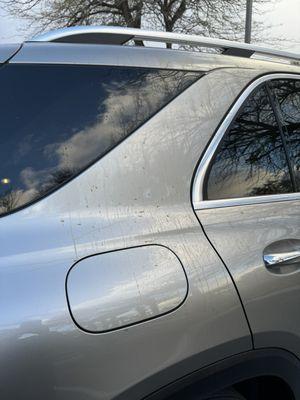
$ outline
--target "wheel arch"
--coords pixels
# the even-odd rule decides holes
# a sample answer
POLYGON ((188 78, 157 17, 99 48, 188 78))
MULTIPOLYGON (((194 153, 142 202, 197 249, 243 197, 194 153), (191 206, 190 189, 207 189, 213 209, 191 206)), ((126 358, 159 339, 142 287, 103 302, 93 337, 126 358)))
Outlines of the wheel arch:
POLYGON ((145 394, 145 390, 151 386, 151 382, 156 381, 163 382, 159 373, 148 378, 127 390, 115 398, 115 400, 135 399, 156 400, 161 400, 168 399, 172 395, 183 393, 186 399, 186 393, 195 392, 199 393, 199 400, 210 393, 245 381, 254 378, 262 377, 266 376, 278 378, 288 386, 296 399, 300 398, 300 360, 293 354, 285 350, 276 348, 264 348, 266 349, 253 350, 235 355, 194 371, 179 378, 171 382, 167 382, 168 373, 170 368, 174 368, 183 369, 184 364, 195 361, 188 359, 178 365, 167 368, 160 373, 164 375, 165 380, 165 384, 161 383, 161 387, 151 393, 145 394))

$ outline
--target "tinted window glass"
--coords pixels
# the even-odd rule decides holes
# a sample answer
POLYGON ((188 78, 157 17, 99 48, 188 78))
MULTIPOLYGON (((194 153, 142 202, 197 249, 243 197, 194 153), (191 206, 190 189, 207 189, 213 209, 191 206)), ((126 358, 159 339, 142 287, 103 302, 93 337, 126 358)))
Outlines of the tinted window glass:
POLYGON ((300 76, 298 81, 294 79, 286 80, 277 80, 271 82, 271 86, 275 92, 278 104, 281 111, 281 117, 287 137, 287 141, 291 158, 295 173, 296 181, 299 191, 300 189, 300 76))
POLYGON ((293 191, 289 171, 281 137, 265 86, 260 86, 245 102, 239 114, 225 135, 218 150, 210 171, 207 183, 207 199, 216 199, 235 198, 289 192, 293 191))
POLYGON ((8 65, 1 68, 0 73, 1 96, 0 101, 0 123, 1 131, 0 142, 1 162, 0 185, 0 213, 9 212, 41 196, 65 182, 113 147, 199 77, 198 73, 191 72, 138 68, 86 66, 8 65))

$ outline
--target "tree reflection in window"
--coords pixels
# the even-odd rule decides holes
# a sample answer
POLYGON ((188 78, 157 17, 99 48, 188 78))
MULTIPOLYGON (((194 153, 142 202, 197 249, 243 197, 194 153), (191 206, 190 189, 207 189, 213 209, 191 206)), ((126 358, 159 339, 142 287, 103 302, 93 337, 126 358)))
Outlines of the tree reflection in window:
POLYGON ((207 182, 207 199, 217 199, 234 198, 291 192, 293 190, 286 157, 280 133, 265 86, 263 84, 247 99, 237 117, 231 125, 218 149, 210 170, 207 182))
POLYGON ((0 75, 1 96, 0 101, 1 112, 0 117, 1 134, 0 139, 1 172, 0 179, 0 214, 12 211, 42 196, 66 182, 108 151, 136 129, 172 99, 199 78, 202 74, 196 72, 127 67, 99 66, 45 65, 6 65, 1 68, 0 75))
POLYGON ((281 115, 282 122, 285 128, 285 132, 287 136, 287 141, 289 149, 289 153, 291 158, 295 173, 296 182, 298 191, 300 191, 300 76, 299 79, 285 79, 272 81, 270 85, 277 99, 281 115))

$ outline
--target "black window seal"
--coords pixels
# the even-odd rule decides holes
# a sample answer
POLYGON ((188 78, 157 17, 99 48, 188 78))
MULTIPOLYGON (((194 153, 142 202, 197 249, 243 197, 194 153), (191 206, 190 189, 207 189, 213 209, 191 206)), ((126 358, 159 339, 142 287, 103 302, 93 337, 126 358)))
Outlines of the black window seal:
MULTIPOLYGON (((282 127, 284 138, 286 143, 287 151, 288 156, 290 161, 295 182, 295 191, 296 193, 300 191, 300 187, 297 183, 297 181, 295 171, 295 165, 294 158, 292 155, 291 146, 288 140, 287 140, 289 136, 288 133, 287 127, 284 123, 284 119, 280 105, 278 98, 275 91, 271 86, 270 83, 276 81, 293 81, 293 80, 297 81, 298 80, 287 78, 285 79, 274 79, 267 82, 267 83, 270 88, 270 92, 274 98, 276 110, 278 114, 279 120, 282 127)), ((300 83, 300 79, 299 77, 299 81, 300 83)))
POLYGON ((284 127, 283 127, 281 115, 279 113, 279 108, 276 104, 276 98, 270 87, 270 81, 266 81, 268 82, 265 82, 265 86, 271 105, 273 112, 275 116, 276 122, 279 129, 280 134, 286 159, 289 172, 294 193, 298 191, 297 190, 296 180, 293 167, 291 161, 290 156, 290 152, 287 144, 286 139, 284 132, 284 127))

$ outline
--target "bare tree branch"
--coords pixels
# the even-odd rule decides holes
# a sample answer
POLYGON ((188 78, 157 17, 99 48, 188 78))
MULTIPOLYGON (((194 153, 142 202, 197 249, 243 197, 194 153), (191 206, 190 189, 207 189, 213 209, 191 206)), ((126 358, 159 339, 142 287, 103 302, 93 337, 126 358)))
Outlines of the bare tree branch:
MULTIPOLYGON (((245 11, 246 1, 234 0, 103 0, 3 0, 2 4, 6 11, 18 17, 23 18, 28 22, 27 30, 34 29, 36 33, 53 28, 81 25, 101 24, 108 25, 118 25, 139 28, 144 27, 172 32, 174 31, 235 40, 242 40, 244 32, 245 11)), ((254 23, 254 40, 260 39, 268 28, 267 26, 254 23)), ((277 0, 256 0, 254 4, 257 13, 259 5, 273 5, 277 0)), ((142 45, 142 41, 137 41, 135 44, 142 45)))

